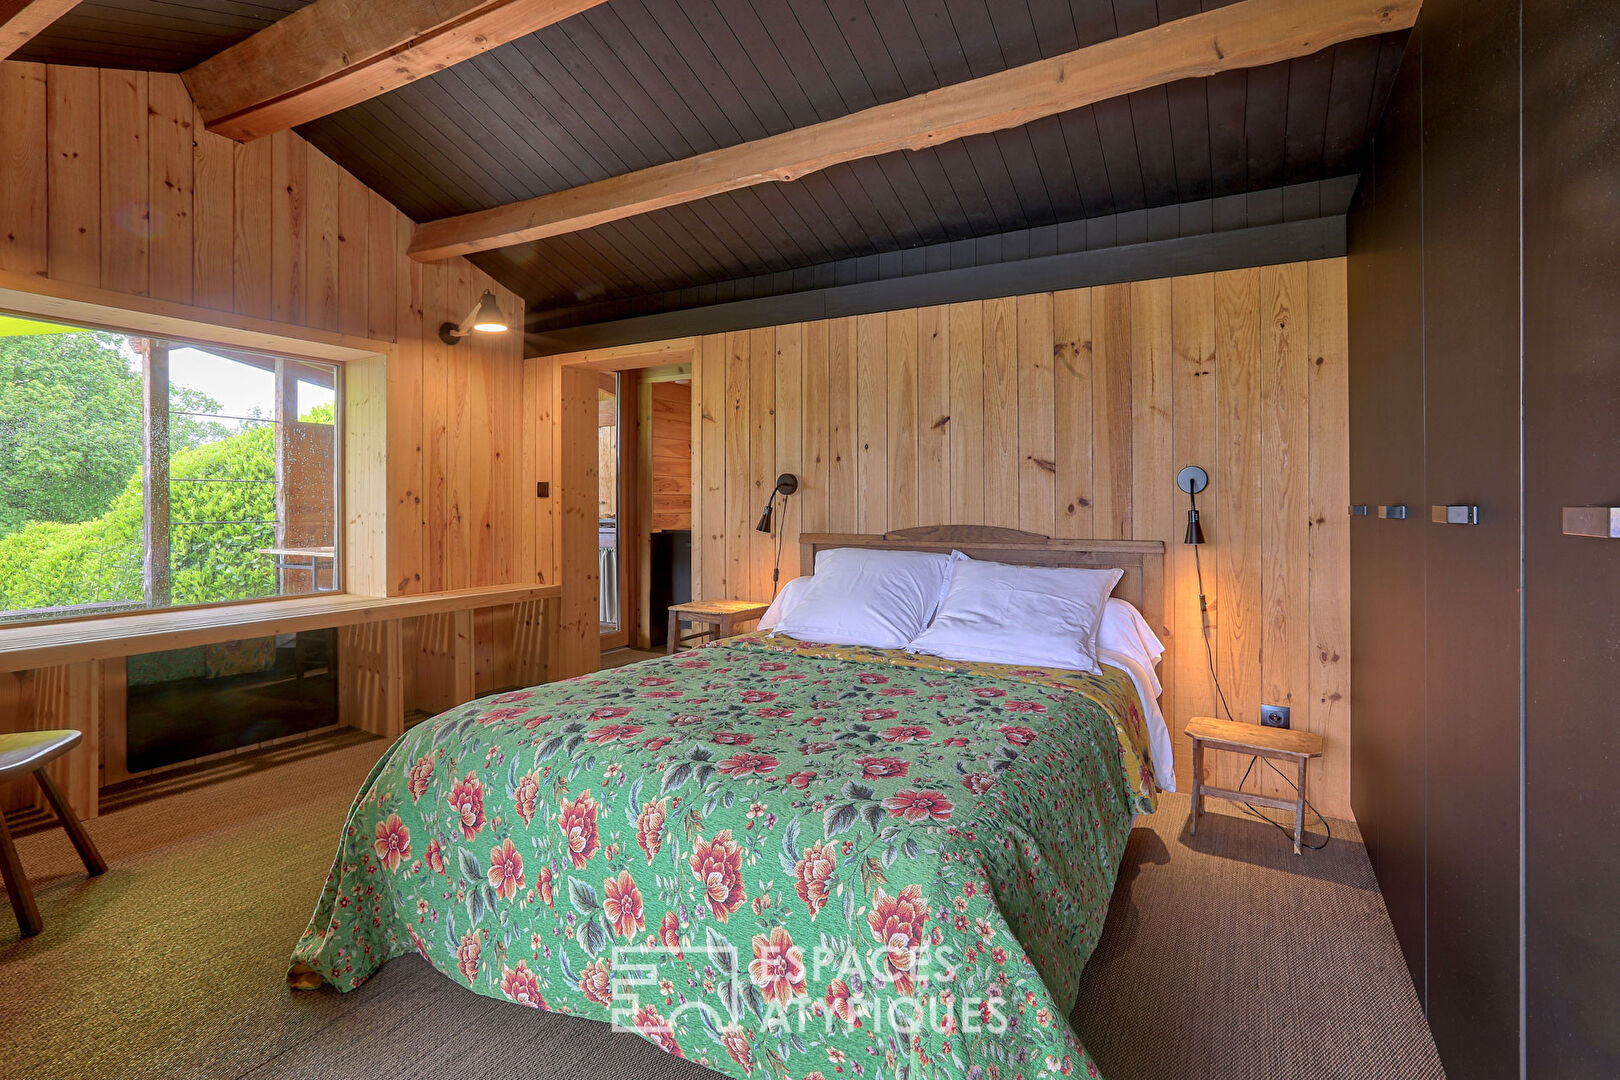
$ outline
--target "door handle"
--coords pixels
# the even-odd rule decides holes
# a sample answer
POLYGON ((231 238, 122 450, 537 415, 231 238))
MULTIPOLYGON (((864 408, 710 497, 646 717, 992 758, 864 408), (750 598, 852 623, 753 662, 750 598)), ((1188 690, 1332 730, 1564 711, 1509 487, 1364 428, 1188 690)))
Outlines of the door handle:
POLYGON ((1408 506, 1401 504, 1381 505, 1377 507, 1377 516, 1382 519, 1405 520, 1408 515, 1408 506))
POLYGON ((1620 539, 1620 507, 1579 506, 1562 508, 1562 531, 1564 535, 1620 539))
POLYGON ((1474 505, 1466 505, 1453 504, 1431 506, 1431 519, 1433 523, 1459 525, 1478 525, 1478 507, 1474 505))

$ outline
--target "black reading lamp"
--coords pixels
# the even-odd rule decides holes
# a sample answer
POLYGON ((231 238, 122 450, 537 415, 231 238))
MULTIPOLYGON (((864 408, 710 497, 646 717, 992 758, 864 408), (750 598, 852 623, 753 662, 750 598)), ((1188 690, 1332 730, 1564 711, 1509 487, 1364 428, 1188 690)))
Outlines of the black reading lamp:
MULTIPOLYGON (((793 474, 779 474, 756 529, 758 532, 769 534, 772 530, 774 508, 777 497, 781 496, 785 515, 787 503, 787 497, 795 493, 799 485, 797 477, 793 474)), ((776 559, 772 574, 773 598, 779 581, 780 566, 782 549, 782 534, 778 531, 776 559)))
POLYGON ((1177 486, 1189 495, 1190 502, 1184 543, 1188 545, 1202 545, 1205 541, 1196 504, 1196 495, 1208 486, 1208 475, 1204 469, 1195 465, 1189 465, 1182 469, 1177 475, 1177 486))

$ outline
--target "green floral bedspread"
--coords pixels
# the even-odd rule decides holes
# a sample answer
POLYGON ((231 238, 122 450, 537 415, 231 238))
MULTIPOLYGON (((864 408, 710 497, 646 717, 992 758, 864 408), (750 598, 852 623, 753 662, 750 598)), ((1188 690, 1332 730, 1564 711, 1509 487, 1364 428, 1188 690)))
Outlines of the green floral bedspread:
POLYGON ((351 990, 389 959, 414 950, 442 973, 489 997, 612 1022, 732 1077, 892 1080, 1099 1075, 1067 1023, 1082 967, 1098 940, 1133 814, 1154 807, 1141 709, 1129 679, 1115 668, 1094 676, 810 645, 786 638, 744 637, 590 676, 474 701, 411 729, 378 762, 351 810, 323 894, 293 957, 293 976, 351 990))

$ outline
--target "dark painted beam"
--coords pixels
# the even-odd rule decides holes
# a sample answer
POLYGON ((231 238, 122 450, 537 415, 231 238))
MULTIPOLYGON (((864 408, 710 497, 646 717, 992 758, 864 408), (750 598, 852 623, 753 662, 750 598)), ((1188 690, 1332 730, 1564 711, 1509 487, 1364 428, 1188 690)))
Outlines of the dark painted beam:
POLYGON ((1185 236, 846 284, 529 333, 526 338, 527 356, 542 356, 602 347, 964 301, 1340 256, 1346 253, 1345 217, 1341 214, 1185 236))

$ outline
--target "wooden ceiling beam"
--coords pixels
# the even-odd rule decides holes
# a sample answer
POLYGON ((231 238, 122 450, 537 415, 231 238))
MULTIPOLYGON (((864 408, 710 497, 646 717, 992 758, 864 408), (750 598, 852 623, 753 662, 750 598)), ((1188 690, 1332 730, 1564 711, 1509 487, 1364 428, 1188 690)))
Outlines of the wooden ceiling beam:
POLYGON ((53 22, 75 7, 80 0, 0 0, 0 61, 5 60, 53 22))
POLYGON ((317 0, 183 73, 183 77, 208 130, 243 142, 264 137, 375 97, 590 8, 604 0, 391 0, 386 5, 370 0, 317 0))
POLYGON ((748 186, 795 179, 837 164, 899 150, 916 150, 969 136, 1020 126, 1034 120, 1173 81, 1263 65, 1314 53, 1343 41, 1411 27, 1422 0, 1241 0, 1226 6, 1057 56, 797 129, 534 198, 418 225, 408 253, 424 262, 508 246, 572 232, 748 186))

